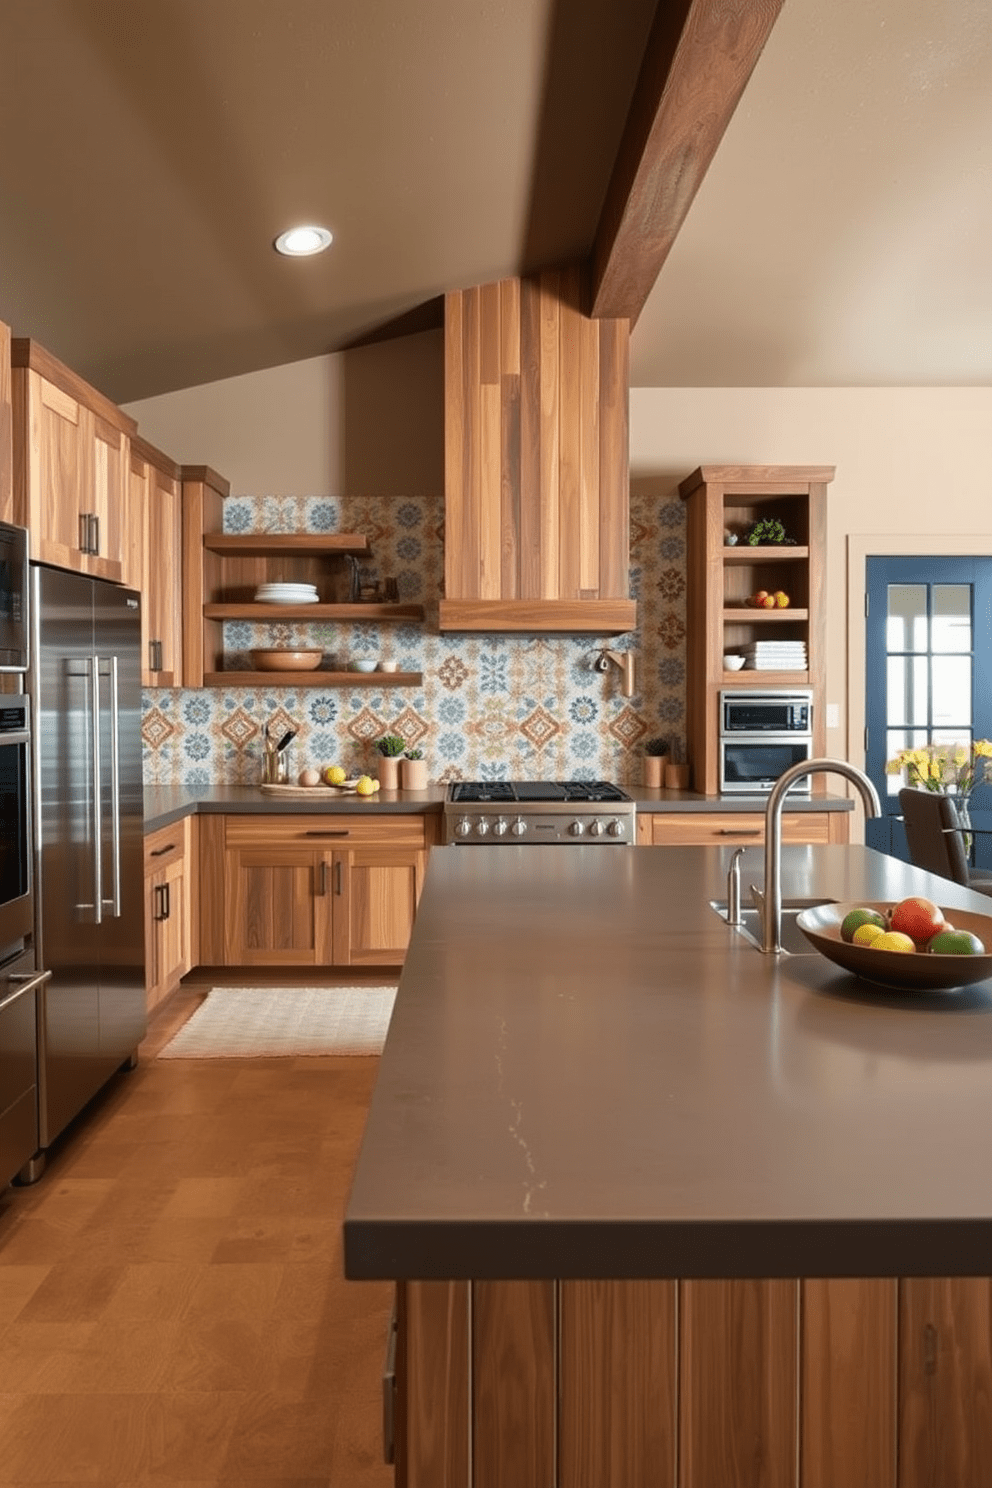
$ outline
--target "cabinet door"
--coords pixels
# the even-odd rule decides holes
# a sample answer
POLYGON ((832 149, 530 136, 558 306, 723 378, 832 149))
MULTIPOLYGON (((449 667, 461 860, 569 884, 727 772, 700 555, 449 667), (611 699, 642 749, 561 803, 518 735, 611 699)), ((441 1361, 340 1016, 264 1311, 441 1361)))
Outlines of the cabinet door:
POLYGON ((136 570, 126 542, 127 526, 124 516, 127 510, 129 439, 124 432, 97 414, 85 413, 82 425, 86 438, 85 458, 87 462, 86 483, 89 488, 88 514, 93 518, 90 527, 90 552, 87 559, 87 571, 96 576, 118 581, 125 580, 139 588, 141 583, 140 563, 136 570))
POLYGON ((145 924, 146 928, 146 1002, 149 1010, 171 992, 190 968, 189 882, 185 859, 178 859, 146 878, 145 924))
MULTIPOLYGON (((65 568, 87 571, 88 528, 83 517, 88 508, 87 474, 88 462, 85 458, 85 431, 81 428, 84 412, 76 400, 36 372, 26 372, 27 407, 19 409, 19 421, 26 438, 25 458, 28 501, 28 522, 32 535, 32 557, 65 568)), ((15 389, 25 387, 18 378, 15 389)))
POLYGON ((332 963, 330 896, 332 862, 330 854, 309 848, 228 846, 225 856, 226 923, 224 929, 225 965, 315 966, 332 963))
POLYGON ((992 1477, 992 1279, 966 1278, 905 1279, 900 1282, 898 1488, 986 1488, 992 1477))
POLYGON ((145 686, 160 687, 180 686, 182 682, 182 599, 180 585, 181 546, 181 511, 179 482, 133 451, 130 460, 130 505, 132 512, 141 512, 143 568, 140 583, 143 595, 142 618, 142 679, 145 686))
POLYGON ((423 850, 386 843, 365 846, 360 844, 334 853, 333 931, 334 963, 341 965, 400 965, 404 960, 423 883, 426 855, 423 850))
POLYGON ((896 1394, 897 1282, 893 1279, 845 1278, 841 1279, 807 1279, 802 1282, 802 1310, 800 1488, 896 1488, 896 1394))
POLYGON ((680 1488, 793 1488, 795 1481, 797 1426, 797 1282, 785 1280, 684 1281, 680 1286, 680 1488))

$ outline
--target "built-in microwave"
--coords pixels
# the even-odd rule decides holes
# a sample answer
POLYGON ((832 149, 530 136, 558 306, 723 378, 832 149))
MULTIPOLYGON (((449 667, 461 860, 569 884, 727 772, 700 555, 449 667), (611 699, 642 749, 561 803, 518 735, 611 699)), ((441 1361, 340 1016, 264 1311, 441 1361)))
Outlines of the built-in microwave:
POLYGON ((27 606, 28 554, 28 532, 23 528, 0 522, 0 672, 23 671, 28 670, 28 629, 27 606))
MULTIPOLYGON (((720 692, 719 786, 722 793, 755 793, 769 791, 780 775, 791 766, 813 756, 812 691, 808 689, 751 689, 720 692)), ((812 780, 807 776, 796 782, 793 790, 810 794, 812 780)))

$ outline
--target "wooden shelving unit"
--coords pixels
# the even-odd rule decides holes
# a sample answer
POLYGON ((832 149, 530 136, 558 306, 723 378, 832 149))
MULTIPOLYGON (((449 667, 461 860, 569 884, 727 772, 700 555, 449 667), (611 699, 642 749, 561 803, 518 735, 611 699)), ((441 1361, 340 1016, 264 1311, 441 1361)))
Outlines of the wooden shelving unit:
POLYGON ((422 673, 365 673, 346 671, 283 672, 224 669, 223 622, 236 620, 274 624, 289 622, 420 623, 425 618, 423 605, 340 602, 327 598, 328 592, 347 587, 337 558, 370 556, 369 538, 360 533, 312 534, 227 533, 223 531, 223 503, 229 492, 228 482, 206 467, 183 467, 183 537, 184 587, 189 615, 202 617, 200 626, 188 625, 184 640, 184 673, 187 687, 414 687, 422 685, 422 673), (261 583, 276 581, 313 583, 322 595, 320 602, 303 605, 279 605, 255 602, 254 595, 261 583))
POLYGON ((710 795, 719 791, 719 690, 801 686, 813 690, 814 751, 822 754, 825 744, 823 697, 825 662, 824 563, 827 488, 834 475, 834 466, 704 466, 680 483, 679 492, 687 504, 688 612, 687 700, 688 746, 694 788, 710 795), (793 671, 750 669, 724 671, 723 656, 762 639, 802 641, 806 647, 807 668, 793 671), (788 544, 751 546, 744 541, 746 533, 760 518, 778 518, 792 541, 788 544), (747 606, 746 599, 760 589, 785 591, 791 598, 787 608, 766 609, 747 606), (727 530, 738 537, 736 546, 725 543, 727 530))

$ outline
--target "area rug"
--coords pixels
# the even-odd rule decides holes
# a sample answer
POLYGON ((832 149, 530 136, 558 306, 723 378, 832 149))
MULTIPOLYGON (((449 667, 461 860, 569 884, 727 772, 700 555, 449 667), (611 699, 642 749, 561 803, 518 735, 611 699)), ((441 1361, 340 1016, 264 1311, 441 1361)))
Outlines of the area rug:
POLYGON ((159 1054, 158 1058, 266 1058, 281 1056, 374 1055, 382 1050, 396 993, 396 986, 304 987, 214 987, 198 1009, 159 1054))

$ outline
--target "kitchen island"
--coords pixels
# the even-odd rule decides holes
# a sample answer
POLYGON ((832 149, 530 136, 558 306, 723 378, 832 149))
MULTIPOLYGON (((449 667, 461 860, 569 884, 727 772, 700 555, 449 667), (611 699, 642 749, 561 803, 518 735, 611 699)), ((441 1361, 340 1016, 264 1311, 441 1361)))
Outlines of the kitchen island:
MULTIPOLYGON (((417 1488, 481 1485, 771 1485, 848 1488, 992 1482, 988 1273, 992 1262, 992 987, 912 997, 869 988, 816 955, 766 957, 721 921, 708 902, 723 899, 729 850, 691 848, 629 853, 455 847, 433 853, 344 1223, 346 1274, 399 1280, 398 1480, 417 1488)), ((986 912, 987 900, 863 848, 784 848, 785 893, 816 900, 896 899, 922 891, 946 905, 986 912)), ((742 882, 761 881, 762 854, 747 853, 742 882)))

